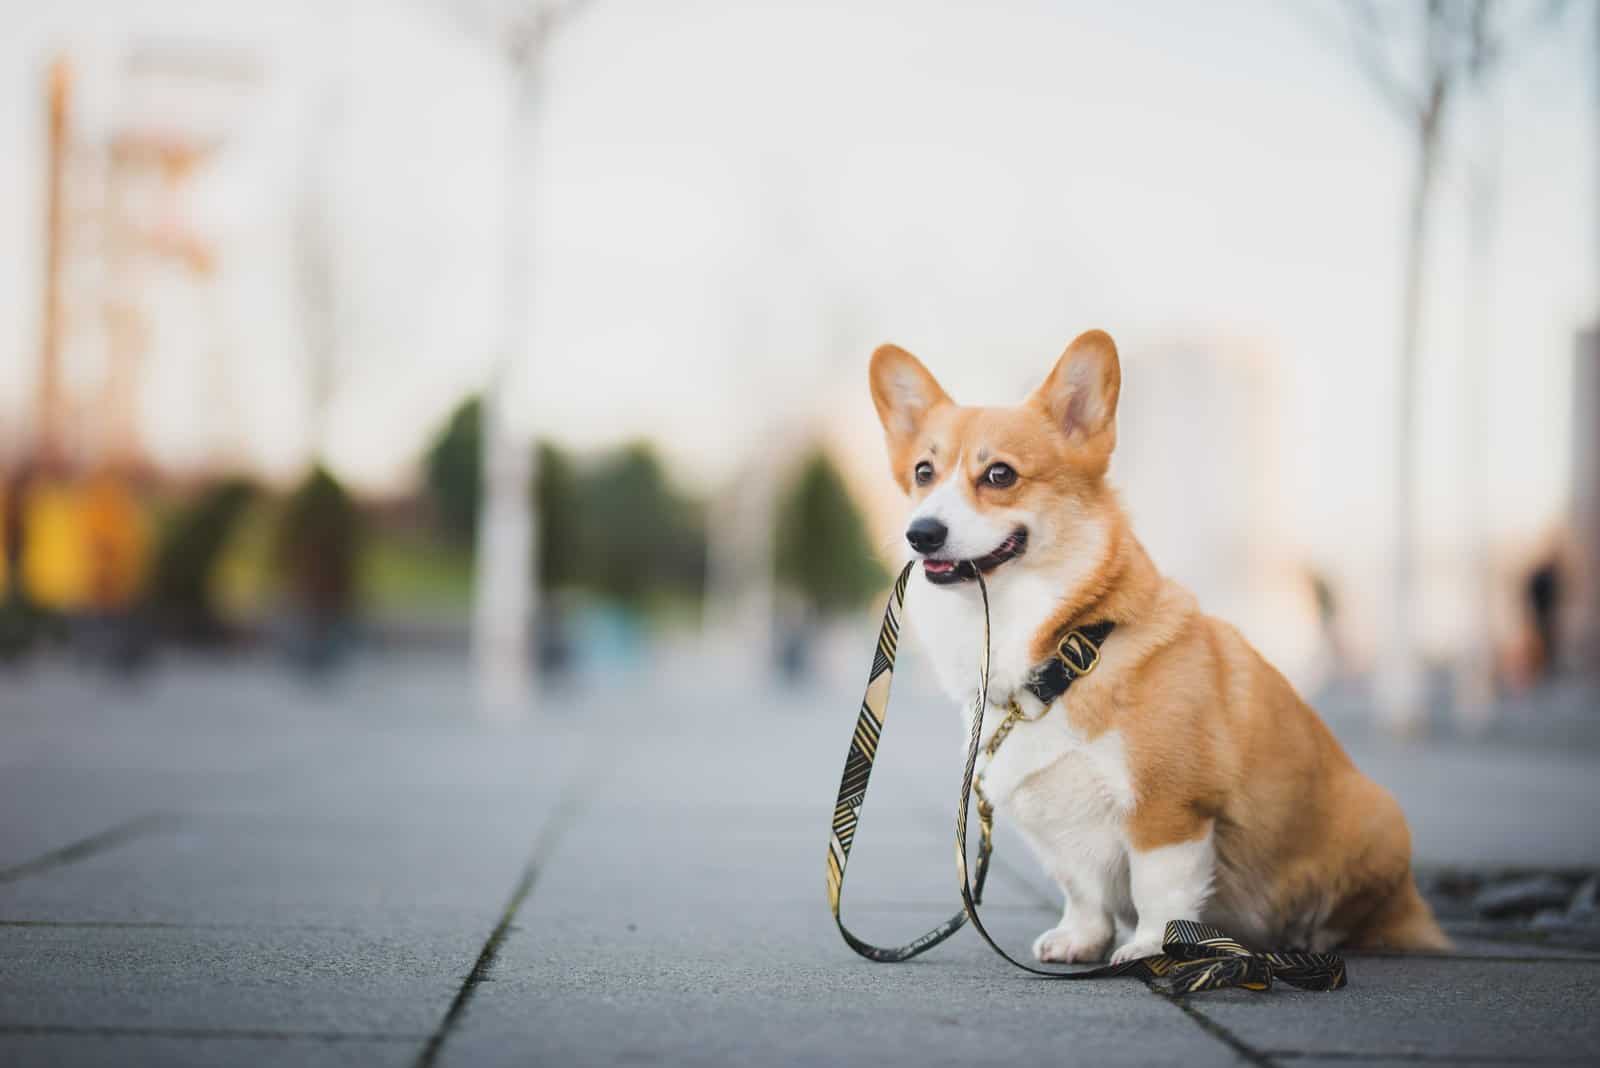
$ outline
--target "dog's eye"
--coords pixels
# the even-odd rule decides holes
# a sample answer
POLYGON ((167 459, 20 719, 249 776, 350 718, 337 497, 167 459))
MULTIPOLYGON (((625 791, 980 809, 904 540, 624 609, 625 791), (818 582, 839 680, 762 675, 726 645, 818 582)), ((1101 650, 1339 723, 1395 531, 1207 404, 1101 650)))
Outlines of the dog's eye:
POLYGON ((918 463, 914 469, 914 479, 917 485, 927 485, 933 480, 934 474, 933 466, 929 463, 924 461, 918 463))
POLYGON ((995 463, 988 467, 983 476, 983 481, 989 485, 999 488, 1006 488, 1014 485, 1017 479, 1017 473, 1009 465, 1002 463, 995 463))

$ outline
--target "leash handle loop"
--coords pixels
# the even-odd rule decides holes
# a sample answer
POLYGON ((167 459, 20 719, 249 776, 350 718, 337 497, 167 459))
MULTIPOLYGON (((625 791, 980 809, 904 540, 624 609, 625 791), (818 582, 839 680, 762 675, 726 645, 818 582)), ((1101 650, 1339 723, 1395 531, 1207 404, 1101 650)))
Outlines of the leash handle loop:
MULTIPOLYGON (((841 917, 841 895, 848 863, 887 714, 907 584, 914 562, 902 569, 886 603, 872 666, 844 767, 834 813, 827 857, 827 886, 830 908, 841 936, 856 953, 874 961, 891 963, 910 960, 947 939, 965 924, 968 912, 963 910, 909 942, 887 948, 863 940, 848 929, 841 917)), ((979 866, 974 893, 980 900, 992 846, 986 833, 980 845, 979 866)))

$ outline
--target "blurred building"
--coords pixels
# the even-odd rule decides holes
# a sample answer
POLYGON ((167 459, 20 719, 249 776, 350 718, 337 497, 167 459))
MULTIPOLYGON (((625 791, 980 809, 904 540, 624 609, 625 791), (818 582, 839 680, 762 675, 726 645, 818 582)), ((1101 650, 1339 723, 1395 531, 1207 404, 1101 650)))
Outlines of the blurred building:
POLYGON ((1577 548, 1575 634, 1572 652, 1576 662, 1589 670, 1600 664, 1600 324, 1578 334, 1574 359, 1572 427, 1572 480, 1573 526, 1577 548))
POLYGON ((34 450, 49 465, 112 465, 127 471, 147 464, 139 422, 150 353, 193 349, 194 393, 223 440, 214 442, 217 463, 238 459, 237 420, 228 417, 232 402, 218 324, 217 243, 193 208, 196 187, 235 128, 242 103, 260 76, 249 54, 220 49, 143 45, 129 48, 112 59, 57 57, 48 70, 44 103, 46 114, 44 268, 34 450))
POLYGON ((1290 676, 1302 675, 1316 651, 1317 633, 1308 577, 1288 538, 1281 489, 1281 432, 1276 420, 1282 399, 1276 360, 1256 344, 1197 332, 1178 341, 1132 348, 1124 354, 1122 399, 1118 414, 1118 444, 1111 471, 1135 530, 1160 569, 1195 591, 1203 610, 1233 622, 1290 676))
POLYGON ((780 493, 792 475, 807 440, 797 420, 780 420, 712 497, 707 532, 707 575, 704 620, 706 637, 736 655, 735 661, 763 673, 770 663, 781 606, 776 583, 774 523, 777 517, 780 493))

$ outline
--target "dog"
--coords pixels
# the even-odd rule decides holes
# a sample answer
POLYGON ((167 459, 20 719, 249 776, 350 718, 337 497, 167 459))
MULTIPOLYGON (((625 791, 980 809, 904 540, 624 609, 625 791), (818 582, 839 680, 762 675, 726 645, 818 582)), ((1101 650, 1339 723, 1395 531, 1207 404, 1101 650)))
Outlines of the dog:
POLYGON ((1395 798, 1360 772, 1318 716, 1233 626, 1201 613, 1191 592, 1159 572, 1132 531, 1106 475, 1114 448, 1121 377, 1117 348, 1108 333, 1090 330, 1071 342, 1042 384, 1017 408, 958 406, 917 358, 892 344, 877 348, 870 361, 870 391, 884 430, 893 475, 913 505, 905 535, 916 558, 912 619, 945 690, 973 715, 983 608, 973 572, 984 574, 991 606, 991 678, 983 731, 988 742, 1014 700, 1024 717, 981 767, 986 794, 1020 832, 1065 897, 1061 920, 1035 940, 1033 954, 1043 962, 1123 961, 1158 954, 1168 920, 1204 920, 1256 949, 1447 950, 1450 945, 1413 881, 1409 829, 1395 798), (1111 625, 1095 664, 1047 707, 1027 688, 1073 630, 1111 625))

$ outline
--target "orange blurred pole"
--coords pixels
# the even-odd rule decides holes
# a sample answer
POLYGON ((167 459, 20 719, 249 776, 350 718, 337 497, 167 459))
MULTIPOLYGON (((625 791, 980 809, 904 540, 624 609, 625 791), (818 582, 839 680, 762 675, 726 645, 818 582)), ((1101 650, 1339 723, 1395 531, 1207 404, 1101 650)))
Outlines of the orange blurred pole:
POLYGON ((63 55, 52 62, 48 77, 48 142, 46 184, 46 231, 41 346, 37 392, 38 402, 34 449, 39 464, 48 471, 59 468, 65 460, 63 439, 64 407, 60 363, 63 323, 62 274, 65 229, 64 182, 68 141, 72 75, 69 63, 63 55))

